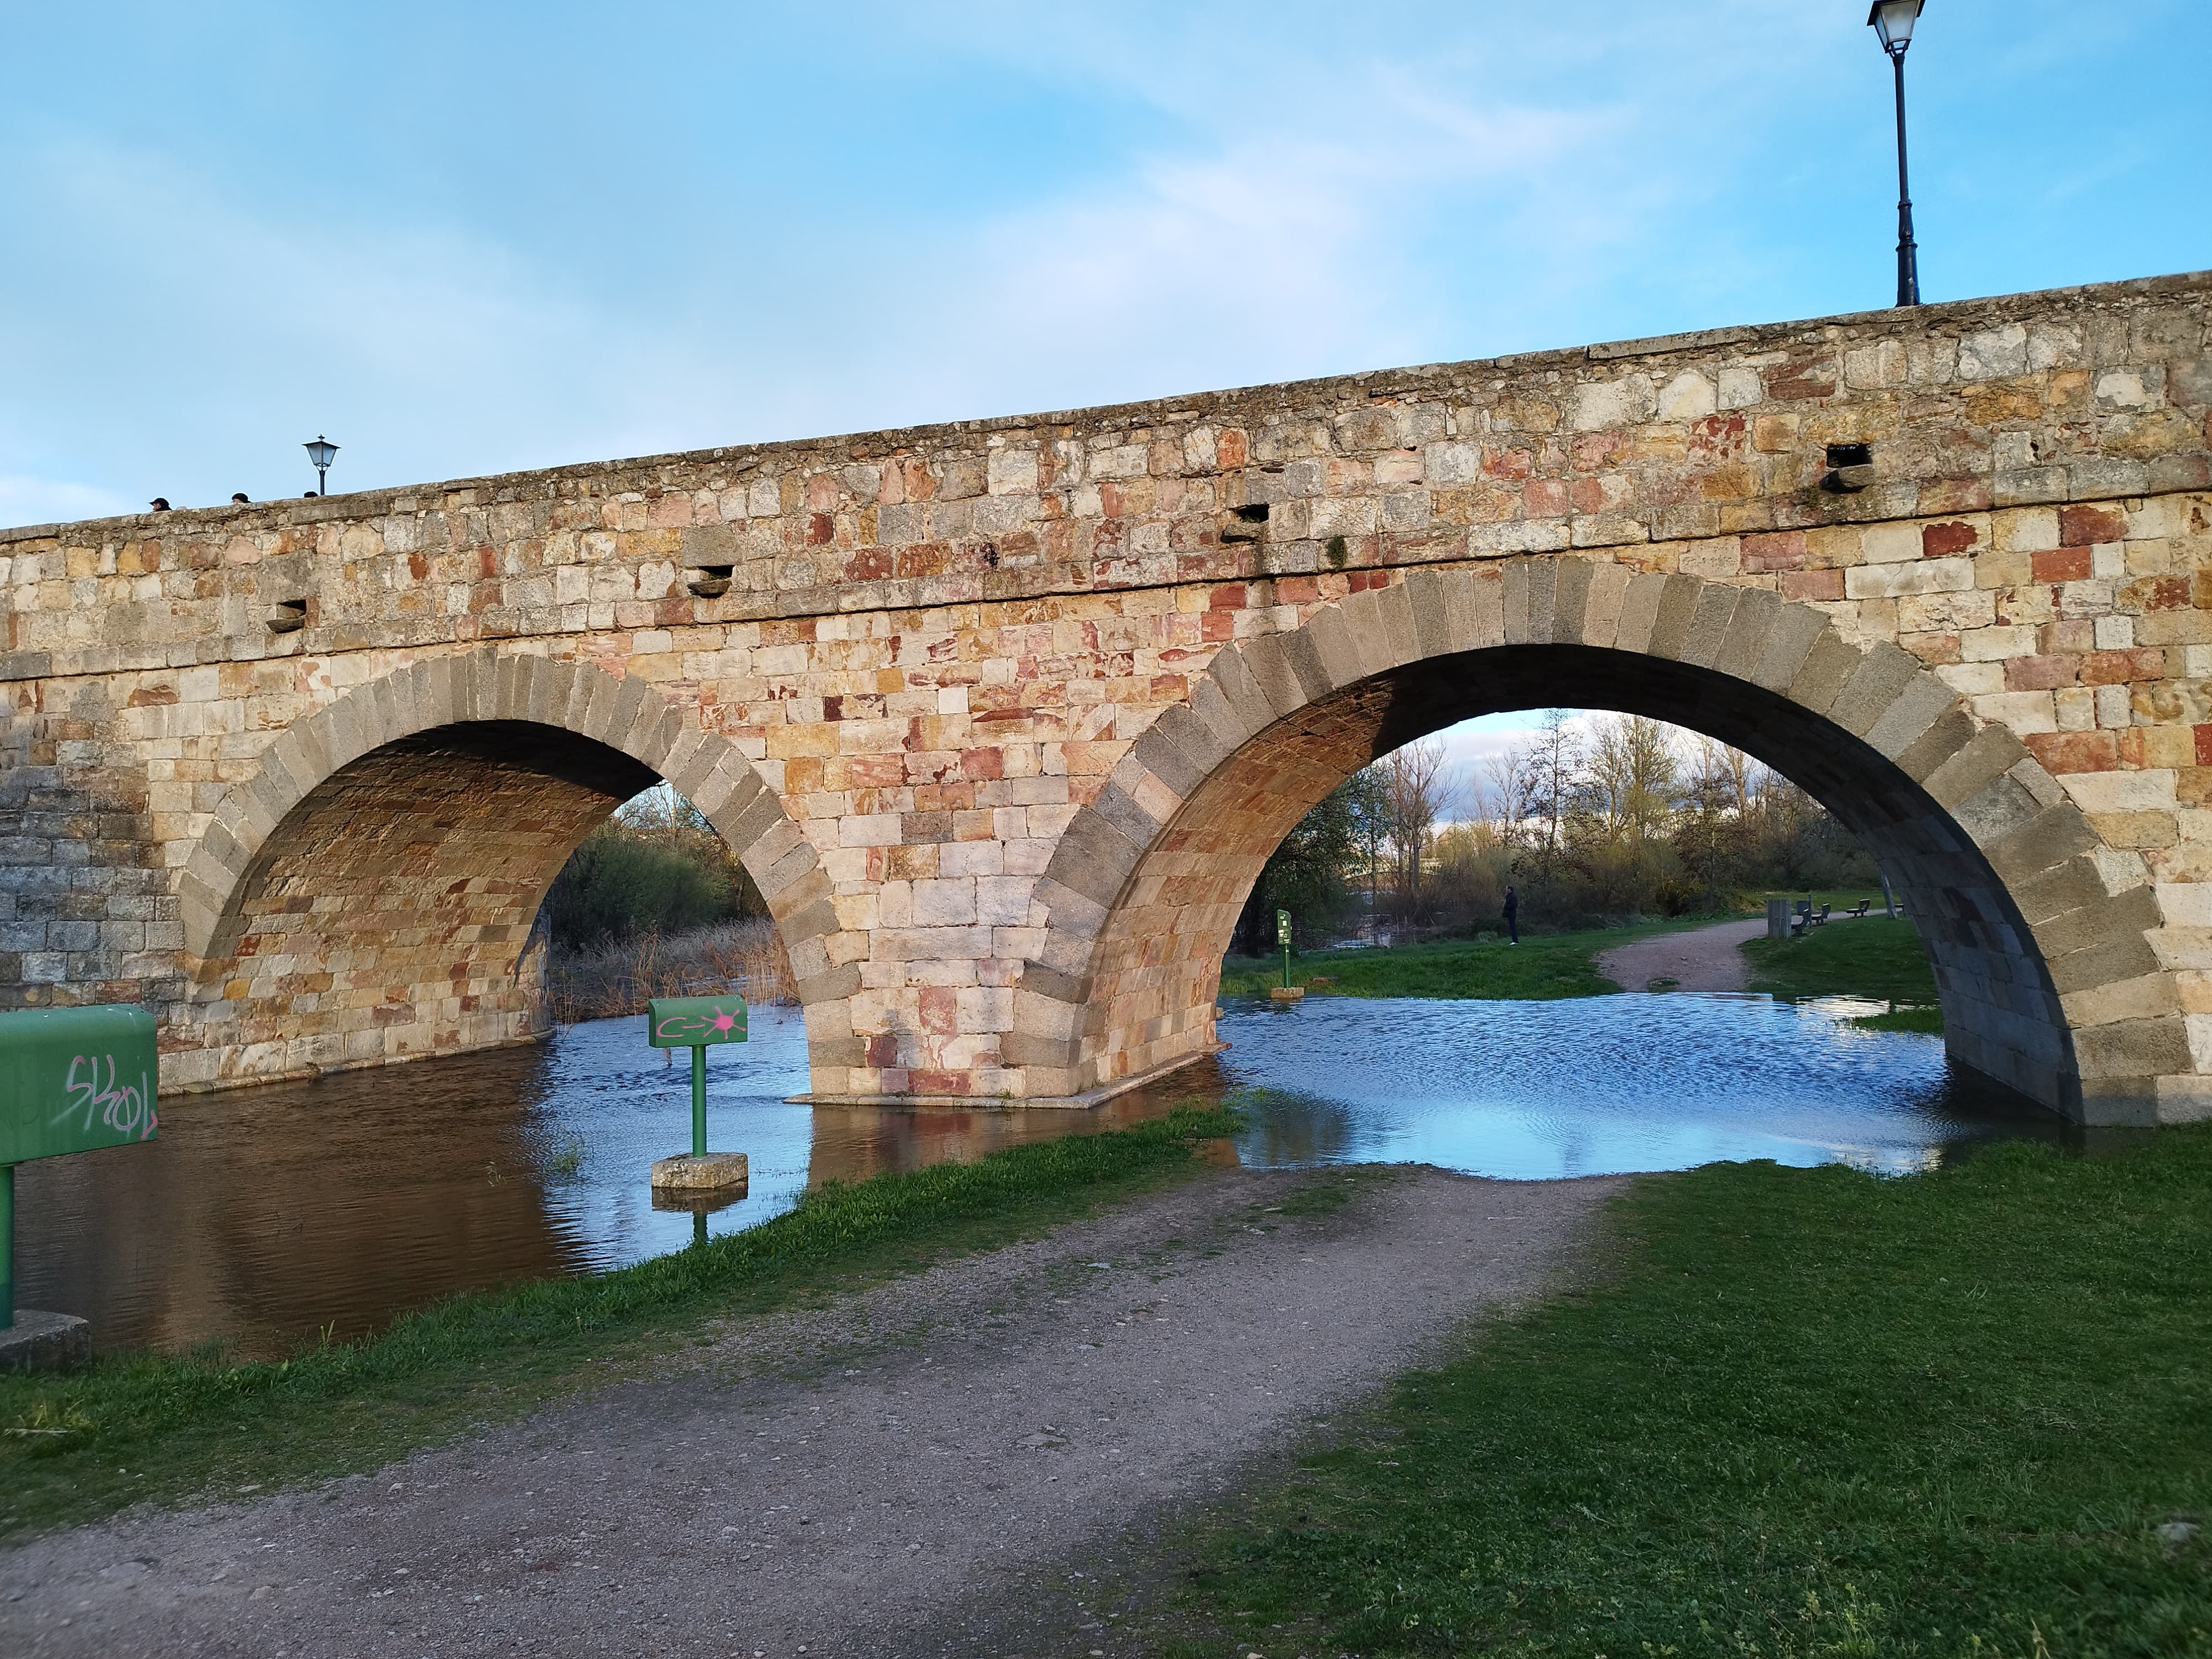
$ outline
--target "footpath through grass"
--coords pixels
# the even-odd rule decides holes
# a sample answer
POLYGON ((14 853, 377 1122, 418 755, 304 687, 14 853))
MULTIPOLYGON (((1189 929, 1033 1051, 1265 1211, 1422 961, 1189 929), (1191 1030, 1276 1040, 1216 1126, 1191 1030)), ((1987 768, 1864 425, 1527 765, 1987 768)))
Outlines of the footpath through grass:
POLYGON ((2212 1126, 2162 1130, 2153 1144, 2094 1161, 2013 1142, 1938 1172, 1884 1180, 1836 1166, 1717 1165, 1641 1182, 1613 1208, 1619 1258, 1611 1281, 1490 1330, 1460 1362, 1403 1379, 1357 1437, 1322 1455, 1208 1539, 1197 1584, 1204 1622, 1237 1637, 1238 1654, 1689 1656, 2171 1656, 2212 1653, 2212 1126))
POLYGON ((1234 1114, 1181 1110, 1127 1129, 1024 1145, 966 1164, 948 1163, 808 1192, 794 1209, 760 1226, 605 1274, 463 1295, 399 1320, 382 1336, 306 1352, 283 1363, 225 1364, 219 1356, 124 1355, 67 1374, 0 1377, 0 1537, 99 1516, 137 1500, 172 1501, 301 1482, 368 1468, 483 1423, 513 1418, 555 1394, 617 1378, 721 1319, 763 1314, 1029 1236, 1200 1168, 1200 1143, 1235 1131, 1234 1114))
MULTIPOLYGON (((1673 920, 1627 927, 1557 934, 1525 933, 1518 947, 1491 937, 1373 949, 1315 952, 1292 957, 1291 981, 1314 994, 1375 998, 1549 1000, 1611 994, 1623 988, 1598 972, 1595 958, 1600 953, 1635 939, 1711 923, 1714 917, 1673 920)), ((1220 989, 1224 995, 1265 995, 1269 988, 1283 983, 1279 955, 1272 960, 1231 957, 1224 962, 1220 989)))

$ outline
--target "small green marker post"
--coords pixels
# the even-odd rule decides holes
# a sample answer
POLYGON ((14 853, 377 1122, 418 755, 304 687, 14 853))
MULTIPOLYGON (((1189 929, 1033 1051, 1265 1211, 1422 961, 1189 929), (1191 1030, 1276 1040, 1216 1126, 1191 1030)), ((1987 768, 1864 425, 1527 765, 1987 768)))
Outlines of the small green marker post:
POLYGON ((706 1104, 706 1047, 702 1043, 690 1046, 692 1157, 703 1158, 707 1153, 706 1104))
POLYGON ((1283 952, 1283 985, 1285 989, 1291 988, 1291 913, 1285 909, 1279 909, 1277 913, 1278 936, 1283 952))
POLYGON ((655 998, 647 1004, 648 1042, 668 1051, 680 1046, 690 1050, 691 1140, 690 1155, 658 1159, 652 1169, 656 1207, 683 1207, 693 1211, 695 1244, 707 1242, 707 1210, 745 1196, 750 1163, 743 1153, 709 1154, 707 1147, 706 1055, 708 1046, 746 1041, 747 1010, 741 996, 655 998), (664 1192, 674 1201, 662 1204, 664 1192))

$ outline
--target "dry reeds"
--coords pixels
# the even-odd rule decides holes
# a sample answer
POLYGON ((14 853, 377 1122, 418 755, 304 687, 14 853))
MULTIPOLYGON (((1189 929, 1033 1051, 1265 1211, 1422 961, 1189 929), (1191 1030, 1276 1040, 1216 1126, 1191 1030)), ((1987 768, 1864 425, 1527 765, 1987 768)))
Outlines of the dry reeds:
POLYGON ((789 960, 772 921, 750 918, 665 936, 650 929, 628 939, 579 950, 553 949, 546 963, 546 991, 549 1013, 555 1023, 563 1024, 641 1012, 652 997, 737 992, 753 1003, 793 1004, 797 999, 789 960))

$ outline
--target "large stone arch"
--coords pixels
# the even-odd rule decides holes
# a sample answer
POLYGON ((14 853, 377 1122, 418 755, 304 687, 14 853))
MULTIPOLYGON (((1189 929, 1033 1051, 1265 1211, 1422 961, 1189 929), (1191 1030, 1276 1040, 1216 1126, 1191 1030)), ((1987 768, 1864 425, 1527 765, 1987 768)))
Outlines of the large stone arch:
POLYGON ((1249 638, 1220 652, 1185 702, 1166 708, 1067 830, 1039 888, 1047 936, 1017 988, 1015 1056, 1030 1066, 1035 1093, 1092 1094, 1174 1066, 1213 1046, 1213 973, 1253 878, 1280 836, 1340 779, 1375 756, 1454 720, 1498 709, 1567 703, 1638 711, 1697 727, 1746 749, 1808 789, 1862 836, 1921 919, 1942 994, 1953 1055, 2077 1120, 2097 1123, 2169 1121, 2207 1109, 2185 1027, 2150 940, 2160 910, 2140 854, 2111 848, 2012 731, 1976 720, 1947 684, 1892 642, 1856 643, 1823 611, 1755 588, 1632 569, 1604 559, 1556 555, 1417 572, 1322 608, 1295 630, 1249 638))
POLYGON ((464 1050, 534 1036, 544 1025, 526 974, 532 925, 546 887, 578 842, 619 800, 662 778, 694 802, 736 851, 766 898, 809 1003, 823 989, 838 925, 815 850, 735 744, 693 724, 642 680, 581 663, 486 650, 410 665, 355 688, 291 725, 263 751, 254 772, 225 793, 175 879, 192 994, 179 1010, 165 1047, 165 1083, 201 1087, 464 1050))

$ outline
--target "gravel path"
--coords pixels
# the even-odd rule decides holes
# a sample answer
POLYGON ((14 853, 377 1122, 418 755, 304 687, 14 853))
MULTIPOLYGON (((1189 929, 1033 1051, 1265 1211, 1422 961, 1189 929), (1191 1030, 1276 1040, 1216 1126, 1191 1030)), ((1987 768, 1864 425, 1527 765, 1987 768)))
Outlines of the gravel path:
POLYGON ((1656 980, 1673 980, 1675 983, 1657 988, 1688 992, 1729 992, 1743 990, 1747 980, 1745 959, 1739 947, 1746 940, 1763 936, 1767 924, 1762 916, 1643 939, 1602 953, 1596 958, 1599 972, 1632 993, 1651 989, 1656 980))
POLYGON ((0 1553, 0 1650, 11 1656, 325 1655, 1127 1655, 1140 1650, 1097 1605, 1093 1572, 1137 1567, 1162 1523, 1262 1474, 1394 1373, 1433 1355, 1468 1316, 1516 1305, 1576 1273, 1598 1207, 1620 1180, 1509 1184, 1404 1168, 1210 1174, 1091 1221, 807 1311, 722 1331, 637 1379, 611 1384, 531 1419, 325 1488, 185 1513, 134 1512, 0 1553))

